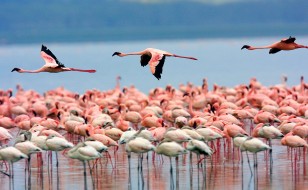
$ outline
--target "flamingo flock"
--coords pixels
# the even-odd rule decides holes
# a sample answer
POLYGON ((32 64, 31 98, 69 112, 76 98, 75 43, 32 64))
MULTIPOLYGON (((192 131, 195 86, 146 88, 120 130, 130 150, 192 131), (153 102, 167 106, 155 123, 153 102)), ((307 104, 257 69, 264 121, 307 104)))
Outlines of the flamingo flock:
MULTIPOLYGON (((269 156, 271 167, 275 161, 272 156, 273 147, 271 141, 278 141, 283 146, 288 146, 287 153, 295 151, 295 158, 291 159, 291 163, 296 162, 299 150, 302 146, 305 158, 308 134, 308 85, 302 76, 298 85, 290 87, 286 84, 287 79, 285 76, 283 83, 268 87, 264 86, 255 78, 251 78, 247 84, 241 84, 234 87, 229 87, 214 85, 211 91, 208 86, 207 79, 203 79, 201 86, 189 83, 185 85, 181 84, 178 88, 168 85, 164 88, 158 87, 145 94, 133 86, 121 88, 120 83, 121 77, 116 77, 117 85, 112 89, 106 91, 88 90, 82 94, 78 94, 61 87, 47 91, 42 95, 33 90, 25 90, 21 85, 17 85, 15 92, 11 89, 5 90, 0 90, 0 160, 1 164, 0 174, 14 178, 14 163, 26 158, 24 167, 31 172, 31 163, 36 161, 39 168, 45 161, 52 162, 52 156, 56 155, 56 166, 59 167, 58 152, 68 159, 78 159, 83 165, 85 182, 87 173, 87 162, 91 174, 94 166, 101 165, 101 160, 106 160, 113 168, 117 168, 117 159, 121 153, 120 148, 124 149, 126 153, 130 172, 132 155, 138 155, 138 170, 142 170, 143 164, 143 156, 151 154, 153 163, 163 161, 163 157, 169 157, 170 173, 173 174, 172 158, 175 158, 177 171, 180 157, 185 159, 188 154, 192 163, 192 157, 196 157, 198 168, 202 163, 206 172, 206 160, 210 159, 213 167, 213 157, 219 157, 230 150, 238 150, 241 154, 240 161, 244 160, 243 152, 246 152, 249 167, 252 174, 248 153, 253 153, 255 169, 258 165, 257 153, 264 151, 264 155, 269 156)), ((112 56, 140 55, 141 66, 149 65, 151 73, 159 80, 163 71, 163 67, 166 57, 175 57, 196 60, 196 58, 178 55, 154 48, 148 48, 142 51, 129 53, 115 52, 112 56)), ((44 66, 36 70, 27 70, 20 68, 11 69, 19 73, 35 73, 46 72, 55 73, 69 71, 96 73, 93 69, 88 70, 65 67, 47 47, 42 44, 41 55, 45 62, 44 66)), ((295 43, 295 37, 290 37, 268 46, 256 47, 245 44, 242 49, 254 50, 259 49, 270 49, 269 53, 273 54, 283 50, 291 50, 308 47, 295 43)))
MULTIPOLYGON (((9 163, 11 168, 7 167, 0 172, 13 178, 13 163, 27 158, 27 168, 31 171, 30 162, 31 155, 37 154, 38 165, 43 163, 44 153, 50 157, 61 152, 69 159, 76 159, 82 161, 84 168, 84 172, 86 176, 86 161, 95 160, 93 164, 98 164, 98 160, 107 159, 116 168, 118 149, 124 147, 129 161, 132 154, 137 154, 140 160, 138 163, 141 168, 143 155, 152 152, 152 159, 154 163, 163 156, 170 157, 170 171, 173 171, 171 158, 175 157, 178 166, 178 157, 185 157, 189 153, 191 158, 195 154, 199 163, 229 149, 233 149, 253 153, 254 157, 254 166, 257 167, 257 152, 266 151, 271 155, 272 148, 272 141, 280 141, 282 146, 286 146, 292 149, 300 147, 308 147, 306 139, 308 135, 308 85, 302 76, 299 85, 291 87, 279 84, 271 87, 265 87, 254 77, 246 84, 237 85, 233 88, 215 85, 212 91, 208 89, 206 78, 200 86, 191 84, 181 85, 177 88, 169 85, 164 88, 154 88, 147 94, 141 92, 133 86, 121 88, 119 82, 115 88, 107 91, 89 90, 82 94, 77 94, 62 87, 47 91, 42 95, 32 90, 26 90, 17 84, 15 94, 12 89, 0 91, 0 159, 4 164, 9 163)), ((57 162, 57 167, 62 164, 57 162)), ((275 162, 271 157, 271 163, 275 162)))

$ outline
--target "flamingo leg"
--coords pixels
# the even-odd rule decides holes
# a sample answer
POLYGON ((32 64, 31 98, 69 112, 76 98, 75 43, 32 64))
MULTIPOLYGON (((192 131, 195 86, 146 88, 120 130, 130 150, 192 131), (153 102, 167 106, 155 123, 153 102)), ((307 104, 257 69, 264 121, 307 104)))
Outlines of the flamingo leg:
POLYGON ((247 160, 251 174, 252 176, 253 174, 250 164, 250 161, 248 156, 248 152, 246 150, 247 160))
POLYGON ((83 171, 84 175, 84 189, 87 190, 87 178, 86 169, 86 165, 85 161, 81 161, 83 162, 84 173, 83 171))
POLYGON ((130 190, 131 188, 131 154, 129 153, 127 153, 128 160, 129 170, 129 181, 128 186, 130 190))
POLYGON ((9 177, 10 177, 10 174, 9 174, 4 171, 0 170, 1 173, 9 177))

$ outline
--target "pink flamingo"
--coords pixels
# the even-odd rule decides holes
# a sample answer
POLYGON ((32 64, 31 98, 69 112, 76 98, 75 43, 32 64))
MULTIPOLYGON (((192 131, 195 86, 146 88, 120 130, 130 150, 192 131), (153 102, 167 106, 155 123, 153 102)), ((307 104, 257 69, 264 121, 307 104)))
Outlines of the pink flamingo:
POLYGON ((197 59, 193 57, 181 56, 170 53, 162 50, 152 48, 148 48, 144 50, 139 52, 126 53, 116 52, 112 55, 112 56, 116 55, 122 57, 130 55, 141 55, 141 61, 140 59, 141 65, 142 66, 146 66, 148 63, 149 65, 152 73, 158 80, 161 78, 162 70, 163 72, 163 67, 165 60, 166 56, 171 57, 169 56, 175 57, 184 58, 188 59, 197 60, 197 59))
POLYGON ((270 49, 269 54, 273 54, 278 52, 282 50, 294 50, 300 48, 308 48, 308 46, 306 46, 295 43, 296 38, 291 36, 287 39, 283 39, 280 41, 267 46, 255 47, 247 45, 244 45, 241 49, 255 50, 256 49, 270 49))
POLYGON ((10 72, 16 71, 20 73, 35 73, 46 72, 55 73, 67 71, 73 71, 84 72, 93 73, 97 71, 95 70, 87 70, 72 68, 65 67, 56 57, 46 46, 42 45, 41 50, 41 55, 42 57, 45 61, 45 65, 42 67, 36 70, 26 70, 19 68, 15 68, 10 72))
MULTIPOLYGON (((285 146, 287 146, 293 149, 293 148, 304 147, 304 154, 303 158, 305 161, 305 148, 307 148, 308 146, 307 142, 302 138, 296 135, 294 135, 292 131, 287 134, 286 134, 284 138, 281 139, 281 144, 285 146)), ((294 166, 296 166, 297 156, 297 152, 295 152, 294 160, 295 160, 294 166)), ((293 161, 291 156, 291 162, 293 166, 293 161)))
POLYGON ((3 140, 4 142, 8 141, 14 137, 10 134, 8 130, 2 127, 0 127, 0 145, 3 140))
POLYGON ((290 132, 289 133, 285 135, 285 137, 281 139, 281 144, 285 146, 292 147, 290 148, 301 147, 308 147, 308 145, 306 141, 300 137, 296 135, 294 135, 292 131, 290 132))

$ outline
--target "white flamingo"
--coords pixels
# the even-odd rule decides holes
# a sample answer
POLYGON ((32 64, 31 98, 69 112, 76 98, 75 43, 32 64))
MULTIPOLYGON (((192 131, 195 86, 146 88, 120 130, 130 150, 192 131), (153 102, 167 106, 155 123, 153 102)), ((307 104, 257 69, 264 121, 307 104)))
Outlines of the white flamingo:
POLYGON ((14 170, 13 163, 25 158, 27 158, 29 157, 16 148, 11 146, 8 147, 2 148, 0 150, 0 160, 8 161, 9 162, 11 167, 10 172, 10 174, 6 174, 5 172, 1 171, 3 173, 13 178, 14 174, 14 170))
MULTIPOLYGON (((254 167, 257 167, 257 152, 258 152, 262 151, 267 150, 272 148, 259 139, 258 138, 248 137, 241 145, 240 147, 241 151, 252 152, 254 156, 254 167)), ((247 153, 247 157, 249 166, 252 174, 252 169, 251 171, 248 155, 247 153)))
POLYGON ((74 146, 72 143, 63 138, 58 137, 54 135, 49 135, 46 140, 46 145, 50 151, 55 151, 56 155, 56 159, 57 161, 56 165, 58 168, 58 156, 57 152, 59 151, 63 151, 64 149, 71 148, 74 146))

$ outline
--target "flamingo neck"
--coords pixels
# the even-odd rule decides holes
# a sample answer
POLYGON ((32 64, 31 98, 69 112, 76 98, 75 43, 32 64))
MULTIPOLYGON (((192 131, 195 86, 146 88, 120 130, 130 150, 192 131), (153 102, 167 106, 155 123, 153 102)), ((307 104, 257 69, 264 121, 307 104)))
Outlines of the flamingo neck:
POLYGON ((27 70, 21 69, 21 70, 17 72, 22 73, 36 73, 43 72, 42 69, 32 70, 27 70))
POLYGON ((251 46, 247 49, 251 50, 260 49, 268 49, 273 47, 270 46, 265 46, 255 47, 251 46))
POLYGON ((134 52, 126 53, 122 53, 122 56, 135 55, 141 55, 146 53, 143 51, 139 52, 134 52))

